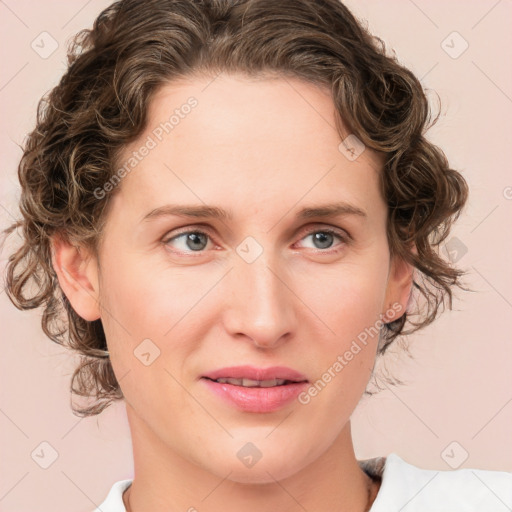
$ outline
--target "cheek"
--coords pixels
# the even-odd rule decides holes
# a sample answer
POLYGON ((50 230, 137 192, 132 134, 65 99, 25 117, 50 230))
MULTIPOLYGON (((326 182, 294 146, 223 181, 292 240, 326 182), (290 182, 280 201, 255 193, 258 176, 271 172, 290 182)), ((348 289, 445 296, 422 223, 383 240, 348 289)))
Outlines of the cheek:
POLYGON ((324 293, 310 296, 312 307, 322 320, 320 336, 316 331, 313 338, 319 341, 305 348, 309 360, 314 362, 314 382, 302 398, 302 402, 315 418, 314 425, 331 425, 331 433, 338 432, 348 419, 360 400, 370 378, 374 366, 381 325, 380 316, 386 287, 387 267, 377 262, 373 265, 355 265, 345 269, 329 279, 330 286, 324 288, 324 293))
MULTIPOLYGON (((177 272, 175 278, 169 279, 169 270, 165 274, 160 269, 143 267, 139 262, 126 258, 115 262, 102 281, 102 295, 107 312, 102 317, 111 356, 113 370, 122 388, 126 401, 149 418, 162 413, 162 424, 167 424, 166 411, 175 410, 179 404, 180 419, 191 415, 190 403, 178 382, 184 382, 188 368, 184 364, 191 352, 197 349, 196 339, 200 339, 196 323, 191 323, 187 314, 198 300, 197 293, 188 277, 177 272), (186 294, 182 288, 186 283, 191 285, 186 294)), ((174 421, 182 421, 175 416, 174 421)))
POLYGON ((343 343, 357 336, 362 330, 375 324, 380 317, 385 296, 387 279, 387 271, 386 258, 379 260, 369 261, 343 265, 329 273, 316 276, 316 292, 305 295, 311 308, 331 330, 327 330, 326 334, 328 339, 334 338, 343 343))
MULTIPOLYGON (((145 258, 137 254, 126 253, 123 257, 112 261, 102 280, 102 296, 107 312, 102 317, 114 369, 118 377, 130 372, 130 377, 123 380, 124 389, 136 376, 136 382, 145 382, 146 386, 155 387, 159 378, 170 379, 164 368, 181 381, 190 369, 185 362, 190 361, 190 356, 199 349, 213 320, 218 317, 213 310, 211 297, 207 297, 208 292, 220 278, 211 272, 200 272, 191 268, 173 268, 160 264, 147 264, 145 258), (139 357, 154 360, 149 369, 134 358, 139 357), (155 372, 159 370, 162 376, 158 378, 155 372)), ((128 388, 125 394, 131 394, 128 388)))
MULTIPOLYGON (((318 383, 312 396, 304 396, 305 404, 310 400, 314 409, 336 411, 340 427, 347 416, 356 406, 367 384, 374 366, 380 330, 382 326, 380 317, 386 288, 388 267, 386 257, 360 257, 357 261, 342 265, 328 274, 318 275, 316 290, 322 289, 322 293, 311 293, 305 301, 322 321, 316 325, 322 330, 320 334, 317 329, 310 335, 319 341, 305 349, 309 354, 310 360, 315 361, 314 373, 318 383)), ((373 254, 380 254, 376 249, 373 254)))
MULTIPOLYGON (((185 276, 177 269, 170 280, 170 269, 162 269, 145 263, 144 257, 127 255, 111 263, 102 280, 101 286, 103 299, 112 316, 121 323, 131 332, 135 332, 137 336, 152 337, 162 337, 184 313, 188 302, 186 295, 187 291, 184 285, 185 276)), ((192 290, 194 283, 189 283, 192 290)))
POLYGON ((134 355, 141 344, 150 339, 156 347, 151 351, 156 354, 163 349, 164 334, 168 332, 176 322, 176 314, 180 309, 176 292, 159 278, 158 273, 142 265, 140 260, 126 253, 122 256, 114 260, 106 258, 102 270, 101 283, 102 321, 112 356, 113 364, 117 364, 120 373, 126 371, 134 365, 134 355))

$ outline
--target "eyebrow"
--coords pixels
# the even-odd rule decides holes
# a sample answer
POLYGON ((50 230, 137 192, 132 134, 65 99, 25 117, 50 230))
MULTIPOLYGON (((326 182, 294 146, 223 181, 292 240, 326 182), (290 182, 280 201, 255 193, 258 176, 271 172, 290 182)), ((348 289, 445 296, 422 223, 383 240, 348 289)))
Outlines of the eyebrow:
MULTIPOLYGON (((232 212, 216 206, 200 205, 165 205, 151 211, 142 218, 141 222, 145 222, 157 218, 169 216, 177 216, 189 218, 208 218, 224 220, 232 220, 233 216, 232 212)), ((350 215, 359 216, 363 218, 367 218, 367 213, 360 208, 345 202, 334 203, 305 207, 298 211, 296 215, 297 219, 306 219, 316 217, 331 217, 345 215, 350 215)))

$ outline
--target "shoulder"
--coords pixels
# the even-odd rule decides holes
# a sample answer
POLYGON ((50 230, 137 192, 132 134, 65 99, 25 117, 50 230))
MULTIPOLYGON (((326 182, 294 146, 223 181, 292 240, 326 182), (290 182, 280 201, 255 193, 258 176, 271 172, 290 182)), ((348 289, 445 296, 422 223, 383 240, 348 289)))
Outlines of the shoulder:
POLYGON ((122 497, 123 493, 132 483, 132 479, 125 479, 127 480, 116 481, 112 486, 106 498, 93 512, 126 512, 123 501, 122 497))
POLYGON ((407 462, 396 454, 392 453, 385 457, 381 457, 359 461, 360 466, 375 479, 381 479, 381 486, 370 512, 386 512, 403 510, 447 512, 504 511, 512 509, 512 472, 485 470, 481 469, 433 470, 420 468, 407 462))

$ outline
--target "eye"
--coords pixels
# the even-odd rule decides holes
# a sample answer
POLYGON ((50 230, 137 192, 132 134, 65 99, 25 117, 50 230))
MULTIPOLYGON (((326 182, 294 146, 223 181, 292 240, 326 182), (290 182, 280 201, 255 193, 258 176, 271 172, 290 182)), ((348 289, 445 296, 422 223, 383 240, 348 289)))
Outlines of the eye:
MULTIPOLYGON (((181 253, 189 253, 193 252, 198 253, 204 252, 207 249, 208 243, 211 239, 211 235, 207 232, 200 230, 191 230, 189 229, 171 237, 167 238, 162 241, 166 246, 171 246, 181 253)), ((343 232, 331 228, 319 229, 318 228, 309 231, 301 240, 304 240, 311 236, 314 245, 313 249, 317 249, 321 252, 335 252, 340 249, 335 248, 330 250, 333 244, 333 239, 337 238, 341 243, 338 245, 343 246, 349 242, 349 235, 343 232)))
POLYGON ((179 252, 185 253, 190 251, 195 252, 201 252, 206 248, 210 235, 205 232, 197 230, 189 230, 162 241, 166 245, 171 245, 171 241, 176 243, 173 247, 177 248, 179 252))
POLYGON ((333 252, 340 249, 334 249, 330 251, 325 249, 331 249, 333 243, 333 239, 336 238, 342 242, 340 245, 342 246, 348 242, 347 235, 344 235, 343 233, 333 229, 328 228, 324 229, 315 229, 309 232, 302 240, 312 237, 311 239, 313 244, 317 244, 312 249, 318 249, 322 252, 333 252))

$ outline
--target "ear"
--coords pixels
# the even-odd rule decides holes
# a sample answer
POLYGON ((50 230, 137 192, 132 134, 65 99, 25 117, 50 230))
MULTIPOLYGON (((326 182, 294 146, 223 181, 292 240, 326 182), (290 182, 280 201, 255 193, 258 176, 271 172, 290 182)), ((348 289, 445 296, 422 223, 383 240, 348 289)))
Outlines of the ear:
MULTIPOLYGON (((382 313, 384 322, 388 323, 398 319, 405 313, 410 299, 412 288, 414 267, 401 258, 394 256, 391 261, 386 291, 385 300, 383 307, 386 308, 382 313)), ((415 246, 411 251, 416 253, 415 246)))
POLYGON ((52 264, 57 274, 60 286, 76 313, 87 321, 93 321, 100 318, 99 291, 98 269, 96 257, 88 250, 82 247, 76 247, 59 235, 55 235, 51 240, 52 254, 52 264))

